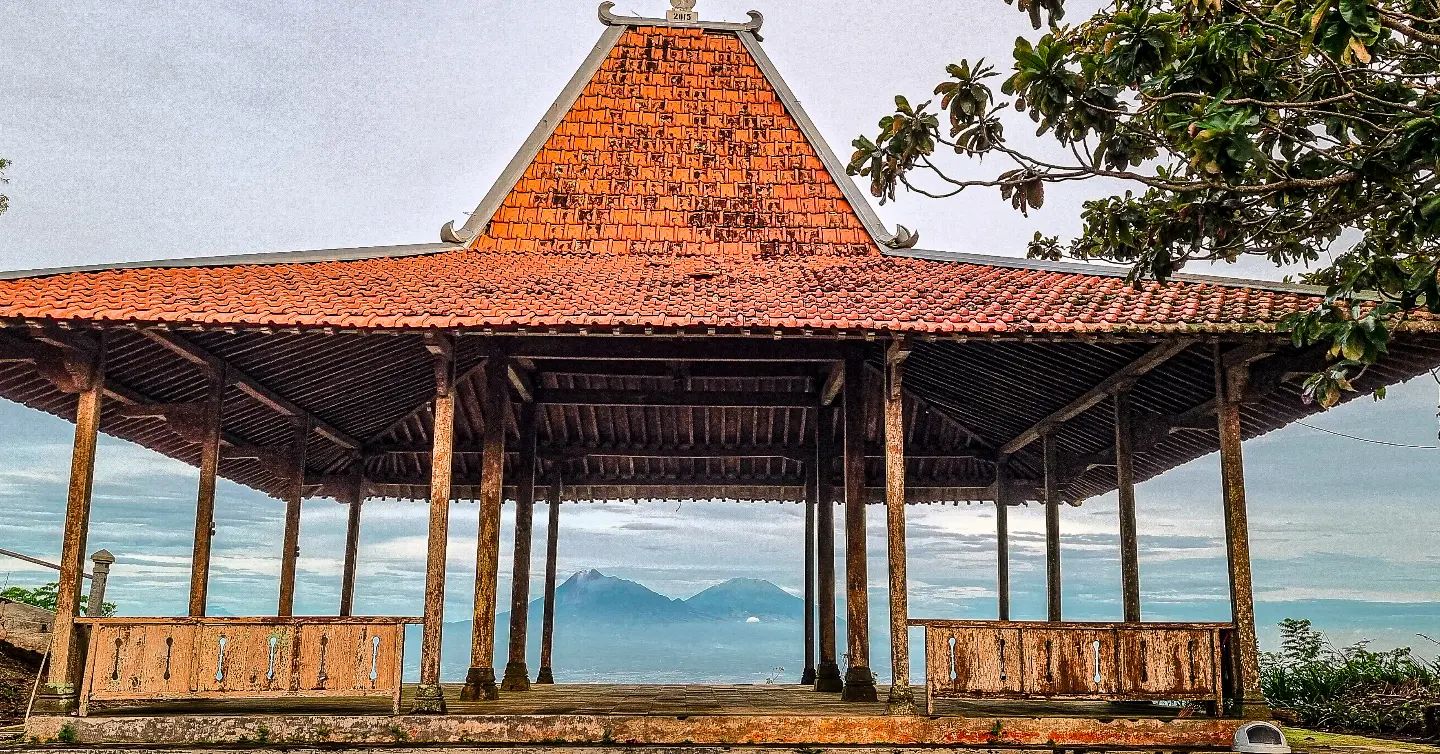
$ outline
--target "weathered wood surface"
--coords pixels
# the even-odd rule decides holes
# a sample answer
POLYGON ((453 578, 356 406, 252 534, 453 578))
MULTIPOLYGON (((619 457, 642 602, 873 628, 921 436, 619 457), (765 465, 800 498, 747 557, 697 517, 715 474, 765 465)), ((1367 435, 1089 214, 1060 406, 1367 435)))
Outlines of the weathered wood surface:
POLYGON ((405 624, 421 622, 413 618, 296 618, 228 619, 195 617, 172 619, 82 618, 89 625, 90 643, 80 709, 83 716, 94 702, 182 699, 263 699, 275 697, 390 697, 394 713, 399 711, 405 624))
POLYGON ((940 698, 1016 698, 1110 700, 1193 700, 1213 702, 1219 710, 1224 698, 1222 646, 1233 626, 1219 623, 1063 623, 1008 621, 953 621, 919 620, 910 622, 925 628, 927 698, 932 702, 940 698))
POLYGON ((1241 403, 1248 387, 1249 369, 1244 367, 1226 368, 1224 355, 1217 344, 1215 351, 1216 411, 1219 440, 1228 569, 1233 620, 1235 624, 1234 649, 1231 655, 1234 661, 1233 675, 1238 683, 1232 692, 1240 701, 1244 714, 1257 717, 1269 715, 1260 684, 1258 641, 1255 622, 1247 507, 1242 448, 1243 433, 1241 403))

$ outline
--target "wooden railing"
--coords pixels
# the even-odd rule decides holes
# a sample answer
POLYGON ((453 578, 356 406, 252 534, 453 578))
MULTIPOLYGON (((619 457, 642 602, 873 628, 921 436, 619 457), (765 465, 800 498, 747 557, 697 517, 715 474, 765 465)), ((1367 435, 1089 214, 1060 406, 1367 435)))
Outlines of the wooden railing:
POLYGON ((390 697, 395 713, 399 711, 405 624, 421 622, 414 618, 338 618, 332 617, 266 618, 99 618, 81 619, 89 628, 88 650, 79 713, 86 715, 92 702, 198 699, 239 699, 349 697, 390 697))
POLYGON ((925 629, 927 705, 932 713, 937 698, 1005 698, 1143 700, 1199 700, 1213 703, 1217 712, 1224 707, 1224 648, 1232 626, 1216 623, 1054 623, 1043 622, 911 620, 925 629))

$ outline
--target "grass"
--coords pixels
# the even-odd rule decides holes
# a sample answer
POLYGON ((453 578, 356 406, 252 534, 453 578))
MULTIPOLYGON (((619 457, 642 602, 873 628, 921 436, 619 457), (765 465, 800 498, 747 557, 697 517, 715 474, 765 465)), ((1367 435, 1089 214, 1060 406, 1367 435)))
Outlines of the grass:
POLYGON ((1440 754, 1440 747, 1428 744, 1373 738, 1350 734, 1342 734, 1287 727, 1284 731, 1287 742, 1297 752, 1315 751, 1338 752, 1351 752, 1371 754, 1440 754))
POLYGON ((1424 735, 1424 709, 1440 703, 1440 660, 1424 660, 1407 648, 1385 651, 1371 651, 1364 642, 1341 648, 1334 647, 1306 620, 1287 619, 1281 622, 1282 650, 1262 657, 1262 687, 1272 707, 1285 711, 1297 725, 1322 731, 1373 734, 1417 738, 1424 735))

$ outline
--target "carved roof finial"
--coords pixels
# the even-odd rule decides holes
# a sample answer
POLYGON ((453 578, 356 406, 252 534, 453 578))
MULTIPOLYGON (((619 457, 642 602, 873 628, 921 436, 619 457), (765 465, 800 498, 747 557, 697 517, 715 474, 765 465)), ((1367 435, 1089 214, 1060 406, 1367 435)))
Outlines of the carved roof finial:
POLYGON ((698 14, 694 9, 697 0, 671 0, 672 8, 667 12, 666 16, 667 20, 683 22, 697 22, 699 18, 698 14))

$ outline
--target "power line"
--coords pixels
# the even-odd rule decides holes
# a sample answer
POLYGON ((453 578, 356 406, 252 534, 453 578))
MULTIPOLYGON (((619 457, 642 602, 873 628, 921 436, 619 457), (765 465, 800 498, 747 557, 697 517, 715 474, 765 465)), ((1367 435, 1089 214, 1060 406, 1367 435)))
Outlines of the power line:
POLYGON ((1356 436, 1306 423, 1298 420, 1296 423, 1307 428, 1351 440, 1391 447, 1413 449, 1440 450, 1440 446, 1399 443, 1356 436))

